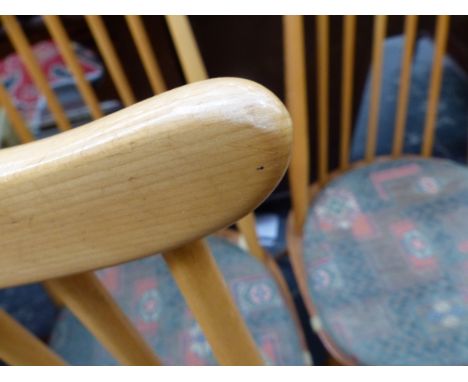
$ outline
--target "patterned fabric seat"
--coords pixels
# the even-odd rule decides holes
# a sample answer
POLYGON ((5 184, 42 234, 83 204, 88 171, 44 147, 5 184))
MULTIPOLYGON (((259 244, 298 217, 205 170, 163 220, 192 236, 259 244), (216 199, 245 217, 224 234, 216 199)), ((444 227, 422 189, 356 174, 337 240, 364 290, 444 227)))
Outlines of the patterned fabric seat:
POLYGON ((368 166, 351 171, 331 182, 314 201, 310 209, 305 229, 304 248, 304 265, 306 269, 308 290, 317 313, 318 328, 324 333, 341 354, 353 358, 360 364, 436 365, 441 364, 453 365, 468 364, 468 169, 449 161, 436 159, 400 159, 392 161, 380 161, 368 166))
MULTIPOLYGON (((216 361, 202 332, 185 303, 161 256, 153 256, 145 259, 106 269, 98 272, 100 278, 164 363, 168 365, 215 365, 216 361)), ((261 351, 266 363, 277 365, 304 365, 307 361, 296 326, 277 285, 267 269, 249 254, 222 238, 211 237, 208 242, 219 267, 256 342, 261 351)), ((51 336, 51 346, 72 365, 112 365, 117 363, 109 354, 77 320, 69 311, 65 310, 61 315, 51 336)))

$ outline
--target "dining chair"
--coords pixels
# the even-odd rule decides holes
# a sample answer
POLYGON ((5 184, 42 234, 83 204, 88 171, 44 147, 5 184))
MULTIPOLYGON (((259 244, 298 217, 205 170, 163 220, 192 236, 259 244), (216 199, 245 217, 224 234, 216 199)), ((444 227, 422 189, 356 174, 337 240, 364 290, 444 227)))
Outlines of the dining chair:
MULTIPOLYGON (((261 248, 256 237, 254 219, 247 209, 237 216, 241 237, 229 230, 208 239, 208 244, 199 242, 173 249, 191 240, 179 226, 166 227, 157 232, 164 237, 165 247, 160 247, 154 232, 157 228, 171 195, 182 193, 196 201, 201 199, 196 193, 185 191, 186 155, 171 139, 166 139, 167 148, 173 148, 175 157, 164 160, 164 165, 172 169, 163 192, 157 194, 161 204, 151 212, 147 207, 140 210, 146 217, 134 222, 143 225, 146 221, 148 232, 138 237, 147 255, 168 249, 163 256, 157 255, 109 268, 110 265, 132 260, 143 255, 135 246, 135 252, 114 242, 109 247, 96 243, 81 249, 88 253, 108 253, 97 264, 84 261, 66 273, 75 273, 94 269, 104 268, 95 275, 90 272, 58 278, 46 267, 40 277, 51 296, 66 307, 58 321, 50 342, 51 347, 70 364, 156 364, 306 364, 310 362, 291 297, 277 265, 261 248), (229 308, 219 309, 222 299, 205 294, 209 290, 226 298, 226 287, 218 285, 219 272, 214 279, 201 273, 204 267, 214 267, 213 259, 206 256, 211 252, 234 299, 229 308), (198 265, 181 266, 174 258, 191 259, 198 265), (182 241, 170 242, 172 229, 185 237, 182 241), (119 317, 120 324, 107 324, 111 314, 119 317), (235 304, 247 324, 248 330, 235 313, 235 304), (113 250, 126 252, 125 258, 116 259, 113 250), (187 266, 198 270, 191 277, 187 266), (248 250, 241 248, 238 243, 246 242, 248 250), (235 320, 238 329, 228 329, 235 320), (122 327, 126 328, 128 335, 121 336, 122 327), (132 330, 126 316, 138 330, 132 330), (216 312, 205 309, 208 303, 216 312), (169 185, 172 180, 176 182, 173 190, 169 185), (120 313, 114 299, 125 314, 120 313), (155 362, 154 349, 159 357, 155 362)), ((232 117, 242 125, 251 123, 242 118, 252 115, 262 115, 267 126, 274 116, 286 112, 272 94, 247 81, 226 79, 209 82, 212 89, 226 90, 226 94, 218 93, 217 105, 226 113, 225 102, 234 101, 236 91, 253 91, 256 97, 236 106, 239 113, 233 111, 232 117), (272 98, 263 105, 263 96, 272 98), (272 113, 273 103, 277 108, 272 113)), ((70 129, 70 124, 55 94, 50 88, 21 27, 13 16, 1 16, 7 34, 37 87, 44 96, 59 128, 65 131, 70 129)), ((130 107, 136 100, 101 16, 84 16, 123 104, 126 118, 132 121, 132 114, 141 112, 140 104, 130 107)), ((92 116, 98 120, 89 125, 105 126, 105 120, 114 116, 104 117, 94 90, 86 80, 62 22, 58 16, 44 16, 44 21, 92 116)), ((207 78, 188 19, 182 16, 170 16, 167 21, 188 82, 200 81, 207 78)), ((125 16, 129 31, 155 94, 166 91, 166 86, 140 16, 125 16)), ((207 210, 199 206, 193 209, 181 201, 172 214, 194 229, 200 225, 199 218, 229 207, 225 187, 232 187, 239 200, 246 200, 243 192, 235 184, 239 181, 232 178, 223 185, 208 177, 196 181, 195 185, 207 182, 219 197, 207 210)), ((203 111, 185 105, 181 103, 163 107, 168 116, 157 115, 162 121, 183 116, 214 134, 205 137, 222 152, 231 144, 233 149, 252 139, 247 133, 230 142, 222 140, 226 133, 216 121, 204 122, 203 111)), ((0 97, 16 132, 24 143, 34 139, 2 86, 0 97)), ((268 165, 279 169, 287 156, 275 147, 269 154, 279 156, 268 165)), ((131 175, 128 179, 133 191, 139 196, 143 178, 131 175)), ((203 150, 196 137, 186 133, 183 143, 193 145, 192 150, 203 150)), ((80 142, 59 148, 62 143, 58 134, 55 146, 64 156, 73 146, 78 151, 80 142)), ((188 94, 179 90, 159 96, 165 99, 183 98, 188 94)), ((213 164, 221 171, 222 165, 204 155, 203 165, 209 167, 213 164)), ((259 162, 253 174, 269 172, 265 164, 259 162)), ((225 220, 222 224, 210 226, 209 234, 232 222, 225 220)), ((94 231, 90 216, 89 227, 79 232, 86 236, 94 231)), ((258 145, 250 156, 264 155, 262 146, 258 145)), ((129 223, 122 219, 119 235, 127 231, 129 223)), ((89 205, 79 216, 100 210, 89 205)), ((152 152, 159 152, 156 148, 146 152, 141 151, 140 161, 152 152)), ((206 89, 203 81, 189 89, 206 89)), ((131 132, 133 122, 121 122, 131 132)), ((62 223, 55 218, 56 229, 62 228, 62 223)), ((268 134, 273 144, 276 134, 268 134)), ((13 283, 34 281, 26 278, 13 283)), ((132 150, 134 142, 129 142, 128 150, 132 150)), ((247 169, 241 176, 251 176, 247 169)), ((118 162, 124 166, 124 155, 118 162)), ((124 127, 117 136, 126 133, 124 127)), ((5 279, 4 287, 12 283, 5 279)), ((287 125, 284 114, 281 122, 287 125)), ((158 180, 153 176, 151 185, 158 180)))
POLYGON ((289 176, 292 204, 288 222, 288 249, 294 271, 309 312, 311 325, 332 355, 342 364, 380 365, 468 364, 468 301, 467 296, 468 244, 468 171, 465 166, 433 156, 433 147, 439 137, 437 113, 446 106, 440 100, 444 60, 449 30, 450 16, 436 16, 434 46, 428 87, 424 89, 427 101, 416 109, 408 109, 413 82, 412 69, 419 16, 404 16, 404 44, 399 72, 388 73, 383 70, 384 48, 388 16, 373 16, 373 27, 367 123, 364 146, 364 159, 350 162, 351 146, 353 142, 353 101, 356 66, 357 27, 362 17, 342 16, 341 61, 331 61, 330 16, 313 16, 316 52, 313 71, 307 73, 304 18, 300 16, 283 16, 286 104, 293 120, 293 147, 289 176), (382 93, 382 80, 399 81, 391 151, 384 155, 376 155, 380 107, 392 94, 382 93), (317 111, 313 118, 317 133, 315 151, 309 154, 309 124, 307 75, 315 76, 317 111), (336 109, 330 109, 330 87, 332 63, 340 66, 341 75, 340 106, 336 109), (409 112, 425 115, 420 137, 408 134, 407 119, 409 112), (339 115, 340 127, 337 140, 330 128, 331 114, 339 115), (407 144, 416 140, 419 154, 406 152, 407 144), (337 169, 330 166, 330 158, 336 151, 340 155, 337 169), (311 182, 309 175, 312 166, 316 166, 317 179, 311 182), (382 78, 392 74, 392 79, 382 78))

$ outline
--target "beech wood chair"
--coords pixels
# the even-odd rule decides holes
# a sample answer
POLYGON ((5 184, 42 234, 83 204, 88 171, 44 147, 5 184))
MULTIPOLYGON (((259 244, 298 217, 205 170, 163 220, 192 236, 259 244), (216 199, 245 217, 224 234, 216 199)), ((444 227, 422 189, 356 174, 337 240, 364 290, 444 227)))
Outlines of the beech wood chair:
MULTIPOLYGON (((1 358, 12 364, 57 364, 65 361, 76 364, 178 364, 306 364, 310 362, 291 297, 277 265, 264 252, 257 240, 253 215, 243 216, 257 206, 279 180, 288 160, 289 119, 284 107, 271 93, 251 82, 233 79, 200 82, 131 106, 136 100, 101 16, 84 16, 125 109, 105 118, 94 91, 86 79, 63 24, 57 16, 44 16, 45 23, 91 114, 97 121, 66 133, 36 143, 3 150, 5 189, 13 190, 7 179, 24 188, 25 195, 14 201, 22 192, 7 192, 12 198, 4 223, 10 232, 1 261, 5 264, 0 278, 2 287, 41 280, 51 296, 66 307, 52 335, 51 346, 60 356, 48 350, 3 312, 1 358), (252 256, 239 246, 239 236, 226 231, 206 243, 194 240, 224 227, 240 218, 238 226, 252 256), (100 271, 96 277, 90 270, 128 261, 160 251, 165 254, 100 271), (248 193, 238 187, 234 168, 242 179, 261 173, 260 179, 245 182, 248 193), (217 162, 215 153, 226 156, 217 162), (29 343, 30 352, 23 349, 29 343)), ((37 87, 44 96, 60 130, 69 130, 71 125, 31 49, 26 35, 14 16, 2 16, 2 25, 37 87)), ((180 16, 168 16, 167 21, 188 83, 205 80, 207 76, 187 18, 180 16)), ((155 95, 165 91, 166 87, 140 16, 126 16, 127 24, 155 95)), ((17 134, 24 144, 34 139, 3 85, 0 89, 0 100, 17 134)))
POLYGON ((358 135, 353 136, 354 119, 352 109, 355 65, 356 31, 360 18, 355 16, 343 16, 341 64, 341 110, 330 110, 330 16, 314 16, 316 57, 312 72, 307 73, 304 22, 303 16, 283 16, 286 104, 293 120, 293 149, 289 177, 293 206, 288 223, 288 248, 293 267, 308 309, 312 326, 333 356, 343 364, 386 365, 399 364, 468 364, 467 250, 468 228, 468 169, 452 161, 432 157, 434 144, 441 139, 437 116, 448 104, 439 104, 450 16, 437 16, 430 71, 422 75, 412 70, 419 53, 416 49, 418 16, 405 16, 404 47, 401 52, 401 66, 398 72, 384 71, 385 40, 388 16, 374 16, 374 28, 367 114, 367 129, 362 160, 351 160, 358 135), (392 138, 389 153, 375 153, 383 120, 379 118, 389 98, 395 97, 397 106, 392 138), (307 79, 309 75, 316 77, 317 115, 313 116, 317 133, 316 157, 309 152, 309 123, 307 79), (408 134, 409 115, 426 115, 420 136, 416 135, 417 155, 407 148, 416 136, 408 134), (423 105, 412 105, 410 97, 416 86, 416 76, 429 79, 427 88, 422 89, 427 98, 423 105), (338 140, 334 140, 330 128, 330 113, 339 113, 341 124, 338 140), (396 95, 382 93, 382 81, 398 81, 399 89, 396 95), (330 165, 331 152, 336 148, 329 143, 338 141, 339 167, 333 170, 330 165), (317 179, 311 183, 310 167, 317 165, 317 179))

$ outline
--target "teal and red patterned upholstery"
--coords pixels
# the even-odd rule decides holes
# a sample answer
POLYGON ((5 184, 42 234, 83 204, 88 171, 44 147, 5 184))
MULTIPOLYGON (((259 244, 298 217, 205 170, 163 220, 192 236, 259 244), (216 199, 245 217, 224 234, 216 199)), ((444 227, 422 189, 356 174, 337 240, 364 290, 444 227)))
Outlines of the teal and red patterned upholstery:
MULTIPOLYGON (((120 305, 165 364, 170 365, 212 365, 216 364, 209 346, 199 326, 193 318, 167 268, 162 256, 157 255, 145 259, 106 269, 97 273, 100 278, 120 305)), ((210 237, 209 244, 217 263, 258 346, 261 350, 266 363, 277 365, 304 365, 307 361, 295 324, 277 285, 267 269, 253 257, 225 239, 210 237)), ((70 312, 65 310, 61 315, 51 337, 51 346, 72 365, 112 365, 117 363, 70 312)))
POLYGON ((451 365, 468 364, 468 169, 447 160, 421 158, 377 162, 371 165, 353 170, 331 182, 312 203, 305 228, 304 257, 309 292, 316 311, 320 330, 328 336, 337 350, 361 364, 434 365, 451 365))

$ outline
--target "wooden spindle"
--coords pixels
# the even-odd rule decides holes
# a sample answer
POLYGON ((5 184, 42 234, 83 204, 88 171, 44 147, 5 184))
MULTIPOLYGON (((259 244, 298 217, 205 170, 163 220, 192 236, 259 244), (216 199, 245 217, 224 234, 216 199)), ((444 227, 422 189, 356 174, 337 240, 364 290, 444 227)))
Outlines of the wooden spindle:
POLYGON ((0 359, 11 365, 20 366, 56 366, 65 365, 65 362, 56 354, 2 309, 0 309, 0 359))
POLYGON ((101 16, 93 16, 87 15, 85 18, 97 45, 105 64, 116 87, 118 93, 124 105, 129 106, 135 102, 135 98, 119 59, 115 50, 111 39, 108 33, 101 16))
POLYGON ((317 52, 317 96, 318 130, 318 173, 319 183, 323 185, 327 181, 328 167, 328 138, 329 116, 329 28, 329 23, 328 16, 316 16, 316 30, 317 52))
POLYGON ((395 158, 402 154, 408 105, 409 93, 411 77, 411 69, 415 40, 417 32, 417 20, 418 16, 408 15, 405 19, 405 44, 402 58, 401 73, 399 87, 397 110, 396 117, 392 155, 395 158))
POLYGON ((15 16, 8 16, 2 15, 1 19, 6 32, 10 40, 32 78, 36 86, 46 99, 48 107, 54 117, 59 129, 63 131, 70 129, 71 127, 70 123, 58 99, 48 83, 48 81, 39 64, 27 39, 25 34, 15 16))
POLYGON ((166 20, 179 58, 186 81, 189 83, 203 80, 208 78, 207 72, 205 67, 192 30, 187 16, 166 16, 166 20))
POLYGON ((263 360, 242 318, 239 313, 220 272, 206 244, 200 240, 175 250, 165 253, 164 258, 183 296, 211 346, 214 356, 221 365, 263 365, 263 360))
POLYGON ((254 255, 259 261, 265 261, 266 255, 264 251, 259 242, 257 234, 256 235, 255 217, 253 213, 250 213, 236 223, 239 230, 242 234, 245 239, 247 246, 253 256, 254 255))
POLYGON ((165 82, 160 70, 159 65, 154 54, 152 47, 144 26, 141 16, 127 15, 125 17, 134 42, 148 78, 154 94, 158 94, 167 90, 165 82))
POLYGON ((352 127, 352 113, 353 91, 353 78, 355 54, 356 17, 353 15, 344 16, 343 33, 343 45, 342 68, 341 107, 341 129, 340 152, 340 170, 346 170, 349 166, 350 139, 352 127))
POLYGON ((99 103, 99 101, 90 83, 86 78, 78 58, 75 52, 71 41, 68 36, 66 31, 61 22, 59 17, 50 15, 51 16, 43 16, 44 21, 48 30, 57 46, 63 58, 65 63, 72 74, 76 83, 78 89, 83 99, 90 111, 91 116, 95 119, 99 118, 103 116, 99 103))
POLYGON ((51 290, 74 314, 115 358, 124 365, 160 365, 161 363, 152 350, 104 287, 91 271, 74 276, 70 276, 46 281, 47 288, 51 290))
POLYGON ((448 38, 450 17, 445 15, 437 16, 437 20, 435 38, 435 45, 432 70, 429 88, 429 94, 424 131, 422 150, 422 155, 428 157, 432 155, 434 137, 437 117, 438 105, 442 83, 443 59, 445 52, 448 38))
POLYGON ((387 16, 383 15, 379 15, 374 18, 373 46, 372 48, 371 95, 368 126, 366 149, 365 157, 366 161, 372 161, 375 155, 377 140, 377 136, 379 112, 381 92, 381 82, 383 58, 383 45, 385 37, 387 22, 387 16))
POLYGON ((6 114, 12 125, 13 129, 18 136, 21 142, 25 143, 30 142, 34 140, 34 138, 18 109, 16 108, 3 84, 0 81, 0 103, 2 107, 4 107, 6 114))
POLYGON ((288 174, 290 183, 294 222, 294 229, 297 233, 301 231, 307 215, 309 200, 308 194, 309 172, 309 148, 307 92, 304 28, 302 16, 283 16, 283 37, 285 73, 285 82, 286 104, 290 112, 293 123, 293 145, 291 161, 288 174))

